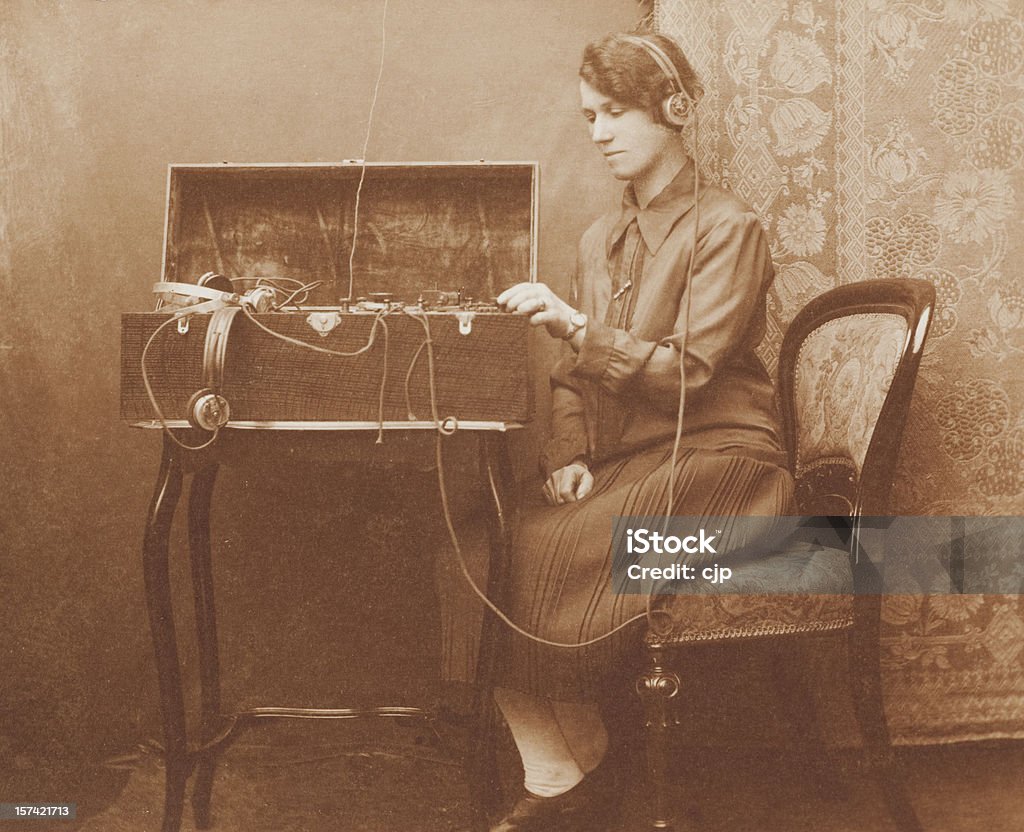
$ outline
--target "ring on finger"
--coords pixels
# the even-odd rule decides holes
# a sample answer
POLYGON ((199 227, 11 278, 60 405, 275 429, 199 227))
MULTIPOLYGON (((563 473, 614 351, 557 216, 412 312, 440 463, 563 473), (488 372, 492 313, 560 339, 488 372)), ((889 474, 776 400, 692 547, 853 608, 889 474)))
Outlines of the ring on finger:
POLYGON ((544 311, 546 308, 546 302, 543 298, 538 300, 538 311, 544 311))

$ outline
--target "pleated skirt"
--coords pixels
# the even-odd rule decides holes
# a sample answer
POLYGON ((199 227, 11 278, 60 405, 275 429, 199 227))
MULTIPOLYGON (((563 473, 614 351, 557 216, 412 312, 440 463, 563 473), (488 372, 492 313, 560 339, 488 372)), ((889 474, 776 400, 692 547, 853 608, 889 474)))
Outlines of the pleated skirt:
MULTIPOLYGON (((614 591, 611 580, 613 519, 618 516, 650 516, 666 514, 673 446, 670 440, 626 457, 603 462, 593 467, 594 489, 583 501, 553 507, 526 496, 513 540, 504 611, 521 629, 544 640, 577 645, 604 635, 648 608, 646 594, 621 594, 614 591)), ((750 517, 762 520, 744 521, 743 534, 748 542, 763 521, 766 537, 775 529, 773 519, 792 512, 794 483, 786 468, 741 452, 685 448, 678 452, 671 514, 678 516, 750 517)), ((587 647, 555 647, 542 644, 501 624, 498 648, 498 684, 539 696, 566 701, 594 701, 606 693, 613 679, 632 669, 640 655, 639 643, 648 624, 644 617, 611 636, 587 647)), ((452 638, 452 627, 446 628, 446 677, 465 676, 452 668, 469 668, 473 663, 459 657, 472 640, 452 638)), ((728 530, 717 549, 729 550, 728 530)), ((651 605, 659 609, 657 597, 651 605)))

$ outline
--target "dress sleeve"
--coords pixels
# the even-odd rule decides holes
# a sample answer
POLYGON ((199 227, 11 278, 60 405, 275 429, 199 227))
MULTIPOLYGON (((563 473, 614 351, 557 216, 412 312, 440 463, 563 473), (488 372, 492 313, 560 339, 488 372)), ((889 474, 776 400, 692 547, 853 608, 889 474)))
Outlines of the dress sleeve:
MULTIPOLYGON (((566 356, 556 363, 550 374, 551 402, 551 434, 541 450, 540 467, 545 480, 555 471, 578 459, 586 460, 589 452, 589 446, 584 399, 577 380, 571 374, 575 361, 575 356, 566 356)), ((570 302, 575 305, 579 299, 580 261, 583 255, 579 253, 575 270, 570 285, 570 302)), ((580 248, 585 244, 581 239, 580 248)))
POLYGON ((567 358, 557 362, 551 374, 552 415, 550 436, 543 448, 540 461, 541 470, 545 479, 553 472, 580 458, 586 459, 588 452, 588 436, 585 417, 584 399, 569 373, 573 362, 567 358))
MULTIPOLYGON (((758 308, 763 304, 773 273, 769 250, 760 222, 752 212, 741 212, 717 222, 699 242, 694 265, 691 307, 687 323, 684 292, 679 293, 680 300, 673 334, 656 341, 643 340, 625 330, 615 328, 591 319, 571 373, 573 377, 594 382, 612 395, 641 395, 667 414, 677 413, 680 390, 679 343, 686 343, 685 375, 687 400, 700 393, 718 369, 737 348, 747 347, 745 335, 758 308)), ((676 267, 680 284, 685 283, 688 252, 684 250, 676 267)))

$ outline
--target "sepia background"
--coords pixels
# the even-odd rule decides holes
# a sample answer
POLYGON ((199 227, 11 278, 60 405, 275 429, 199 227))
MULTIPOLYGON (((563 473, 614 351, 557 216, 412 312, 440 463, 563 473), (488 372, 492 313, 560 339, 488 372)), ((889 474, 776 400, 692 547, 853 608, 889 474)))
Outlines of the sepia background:
MULTIPOLYGON (((148 4, 131 0, 16 0, 0 4, 0 278, 3 322, 0 351, 0 768, 118 751, 160 734, 152 651, 145 612, 140 558, 143 526, 161 450, 158 433, 131 429, 119 420, 120 314, 153 309, 152 284, 160 278, 168 163, 337 161, 361 157, 381 48, 381 0, 274 2, 183 0, 148 4)), ((262 478, 225 470, 219 478, 212 521, 226 703, 324 706, 417 702, 438 664, 429 538, 439 516, 433 474, 376 476, 374 489, 354 473, 311 469, 262 478)), ((379 161, 538 160, 542 169, 539 272, 566 289, 579 234, 621 191, 592 147, 578 109, 577 64, 587 40, 635 24, 638 10, 632 0, 557 3, 450 0, 429 4, 395 0, 388 7, 383 73, 366 157, 379 161)), ((174 575, 180 599, 179 638, 190 678, 195 678, 187 557, 180 557, 174 575)), ((533 469, 543 417, 517 453, 524 471, 533 469)), ((537 366, 546 362, 544 342, 537 340, 537 366)), ((546 395, 546 377, 537 372, 538 397, 546 395)), ((178 554, 185 539, 178 522, 178 554)))
MULTIPOLYGON (((0 391, 0 767, 116 752, 158 734, 155 675, 143 602, 139 549, 160 447, 157 434, 133 430, 118 421, 120 312, 151 309, 150 285, 160 277, 167 163, 333 161, 361 156, 381 46, 380 1, 296 3, 13 0, 0 7, 0 391)), ((1022 11, 1008 0, 922 0, 916 3, 665 0, 653 9, 656 26, 680 40, 706 82, 699 160, 709 176, 754 204, 769 230, 778 269, 768 363, 788 319, 805 300, 835 284, 886 276, 915 276, 937 283, 940 307, 925 359, 899 471, 894 511, 916 514, 1020 514, 1024 484, 1024 378, 1018 370, 1024 327, 1019 238, 1024 120, 1021 109, 1022 11)), ((263 479, 228 471, 220 478, 213 526, 226 703, 337 706, 416 697, 437 671, 428 556, 434 481, 429 475, 360 485, 355 472, 297 471, 263 479)), ((583 45, 601 33, 632 28, 642 10, 631 0, 447 0, 430 4, 391 0, 382 81, 366 157, 379 161, 539 160, 541 168, 539 274, 565 292, 579 234, 621 192, 588 142, 577 104, 576 73, 583 45)), ((886 609, 887 708, 900 742, 1024 736, 1024 610, 1018 597, 892 598, 886 609)), ((515 446, 521 474, 531 474, 544 412, 550 346, 538 339, 535 352, 539 419, 515 446)), ((763 711, 730 723, 725 742, 757 735, 763 711)), ((717 670, 688 683, 709 700, 722 696, 717 670)), ((822 702, 849 725, 848 703, 823 683, 822 702)), ((187 566, 180 562, 173 578, 187 599, 187 566)), ((183 642, 187 673, 195 674, 194 651, 183 642)), ((741 673, 729 696, 748 687, 741 673)), ((187 600, 178 625, 190 624, 187 600)), ((825 656, 822 675, 838 660, 825 656)))

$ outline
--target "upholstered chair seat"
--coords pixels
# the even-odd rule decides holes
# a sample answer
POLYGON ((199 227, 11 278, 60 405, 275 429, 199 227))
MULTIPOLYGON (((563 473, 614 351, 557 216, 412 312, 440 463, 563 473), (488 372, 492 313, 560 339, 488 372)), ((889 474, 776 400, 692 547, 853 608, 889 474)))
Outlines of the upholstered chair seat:
POLYGON ((665 596, 656 608, 671 611, 671 616, 654 616, 652 624, 672 622, 670 631, 660 633, 652 625, 644 639, 649 646, 667 646, 675 644, 838 630, 853 626, 853 576, 847 551, 799 543, 790 550, 729 566, 733 572, 728 582, 693 581, 694 593, 665 596))

